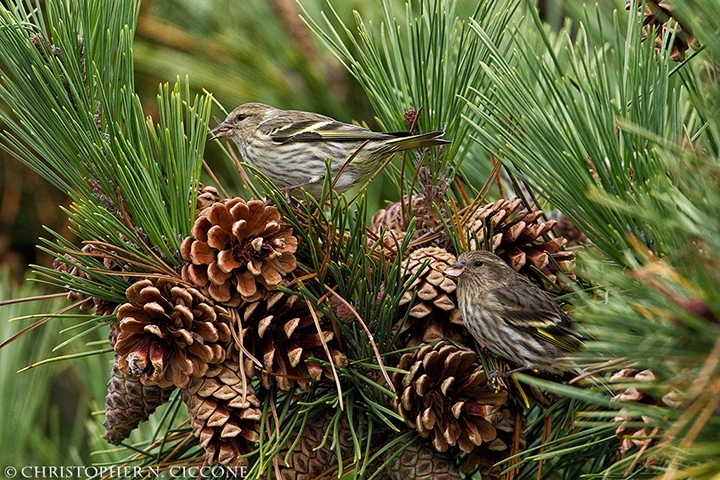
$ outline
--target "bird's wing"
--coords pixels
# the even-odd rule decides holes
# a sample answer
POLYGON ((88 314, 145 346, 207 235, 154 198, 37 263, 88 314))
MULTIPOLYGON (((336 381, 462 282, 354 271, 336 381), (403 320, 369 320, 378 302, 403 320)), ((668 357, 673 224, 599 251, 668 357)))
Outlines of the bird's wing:
POLYGON ((288 123, 286 119, 277 118, 261 123, 258 128, 265 134, 270 136, 273 141, 280 143, 325 141, 348 142, 362 142, 368 140, 381 140, 394 138, 403 134, 390 134, 371 131, 362 127, 343 123, 318 114, 305 114, 302 120, 288 123))
POLYGON ((529 333, 537 338, 552 344, 563 350, 570 352, 578 351, 582 344, 580 337, 571 330, 571 321, 568 315, 548 296, 540 290, 524 291, 519 295, 517 290, 510 288, 497 289, 492 292, 497 300, 503 305, 505 314, 503 318, 509 324, 518 329, 529 333))

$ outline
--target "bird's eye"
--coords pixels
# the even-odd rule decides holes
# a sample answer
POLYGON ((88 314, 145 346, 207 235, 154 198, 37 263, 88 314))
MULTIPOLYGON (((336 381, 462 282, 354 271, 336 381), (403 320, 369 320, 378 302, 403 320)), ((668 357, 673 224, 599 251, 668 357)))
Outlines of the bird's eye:
POLYGON ((236 115, 234 121, 236 123, 240 122, 246 118, 246 115, 241 113, 241 114, 236 115))
POLYGON ((474 266, 477 267, 482 267, 483 265, 483 261, 479 260, 477 260, 474 262, 474 266))

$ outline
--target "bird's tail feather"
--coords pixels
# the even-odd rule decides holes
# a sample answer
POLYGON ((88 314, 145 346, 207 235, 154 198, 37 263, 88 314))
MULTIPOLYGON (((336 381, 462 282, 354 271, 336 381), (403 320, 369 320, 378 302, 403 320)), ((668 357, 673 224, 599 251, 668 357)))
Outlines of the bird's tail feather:
POLYGON ((401 137, 387 141, 387 146, 392 146, 395 151, 400 151, 426 147, 430 147, 440 145, 448 144, 451 142, 442 138, 441 138, 445 131, 437 131, 428 133, 401 137))

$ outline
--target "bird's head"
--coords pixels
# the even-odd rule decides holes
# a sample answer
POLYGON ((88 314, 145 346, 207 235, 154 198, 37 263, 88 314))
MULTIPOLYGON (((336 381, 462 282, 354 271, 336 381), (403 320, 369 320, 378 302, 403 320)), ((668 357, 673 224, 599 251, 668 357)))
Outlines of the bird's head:
POLYGON ((504 262, 500 257, 488 251, 482 250, 463 252, 458 258, 456 263, 453 264, 443 272, 446 276, 460 279, 469 276, 480 278, 491 278, 500 279, 506 277, 509 273, 514 272, 511 267, 504 262))
POLYGON ((213 135, 210 140, 229 137, 238 140, 249 137, 251 133, 255 131, 260 123, 266 119, 276 108, 260 103, 248 103, 239 106, 229 113, 225 120, 214 127, 211 131, 213 135))

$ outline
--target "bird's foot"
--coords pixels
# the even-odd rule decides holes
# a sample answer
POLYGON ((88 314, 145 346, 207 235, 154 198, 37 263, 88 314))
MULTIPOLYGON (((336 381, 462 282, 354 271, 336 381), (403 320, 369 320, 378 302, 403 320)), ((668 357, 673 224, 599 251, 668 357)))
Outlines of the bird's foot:
POLYGON ((502 371, 495 369, 488 371, 487 381, 488 385, 491 389, 498 390, 498 384, 497 379, 503 379, 509 377, 513 374, 519 372, 520 372, 534 368, 528 364, 524 366, 506 371, 502 371))

